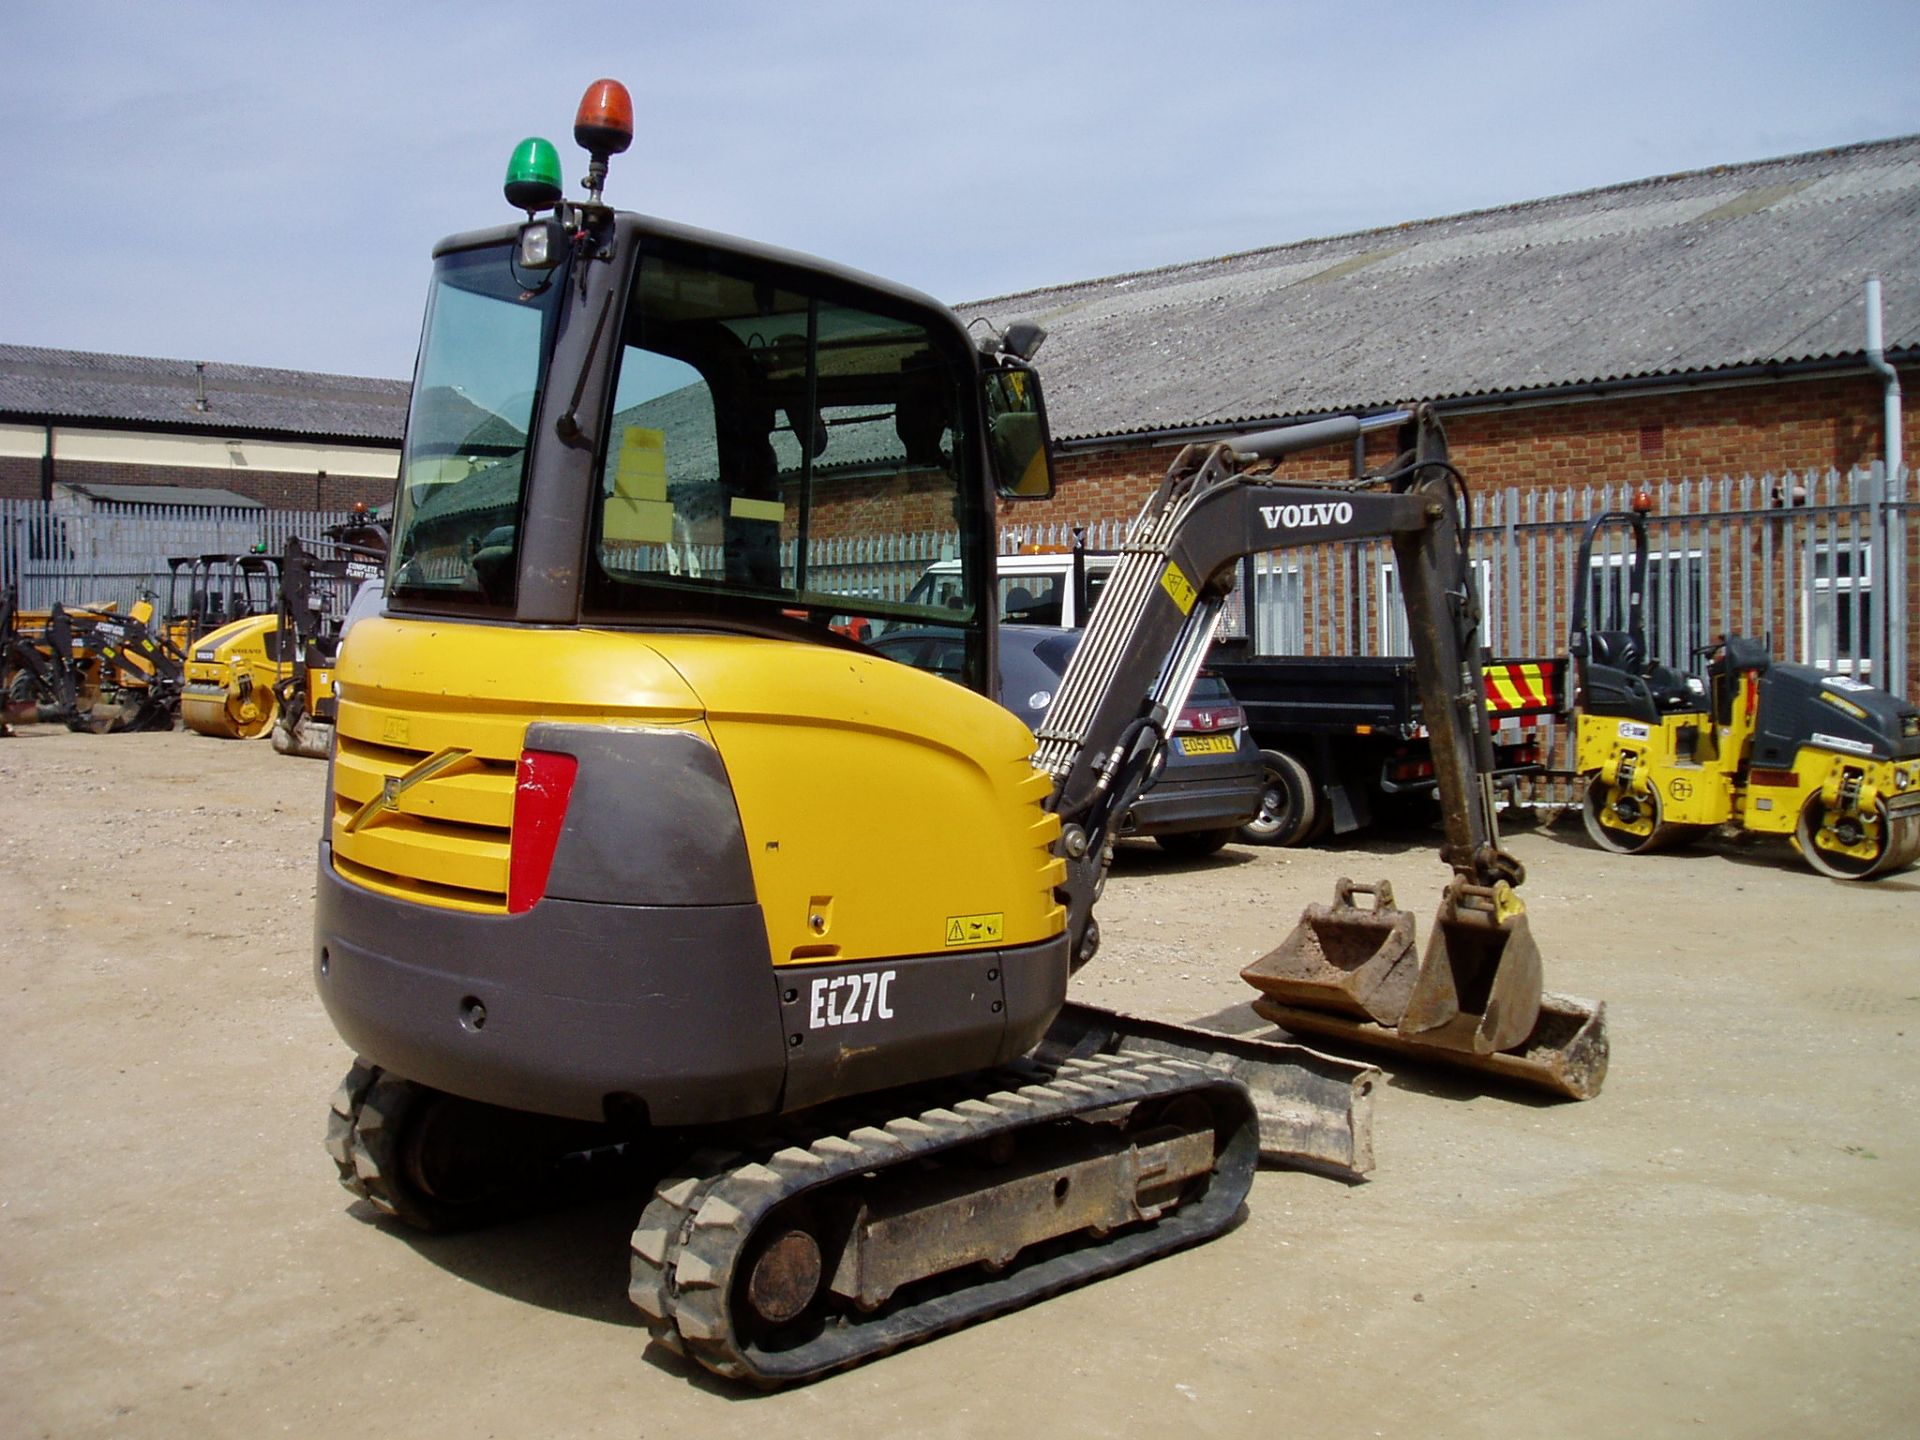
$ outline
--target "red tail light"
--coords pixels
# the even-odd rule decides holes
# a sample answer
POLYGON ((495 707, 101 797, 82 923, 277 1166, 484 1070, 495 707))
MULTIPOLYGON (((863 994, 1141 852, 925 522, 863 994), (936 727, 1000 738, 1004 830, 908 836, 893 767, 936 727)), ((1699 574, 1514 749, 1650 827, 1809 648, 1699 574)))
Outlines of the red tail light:
POLYGON ((1238 707, 1230 704, 1213 704, 1201 703, 1184 706, 1175 728, 1176 733, 1209 733, 1234 730, 1242 724, 1243 717, 1238 707))
POLYGON ((544 897, 556 848, 564 822, 577 770, 577 760, 571 755, 529 750, 522 752, 517 768, 511 829, 507 909, 510 914, 526 913, 544 897))

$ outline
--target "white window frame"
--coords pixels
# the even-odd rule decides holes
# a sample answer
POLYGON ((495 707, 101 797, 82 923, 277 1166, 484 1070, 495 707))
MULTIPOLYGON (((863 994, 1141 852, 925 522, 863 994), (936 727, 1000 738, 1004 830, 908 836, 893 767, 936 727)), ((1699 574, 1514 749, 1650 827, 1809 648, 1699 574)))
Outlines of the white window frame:
MULTIPOLYGON (((1378 654, 1385 657, 1411 657, 1412 649, 1404 602, 1398 582, 1397 567, 1393 560, 1378 563, 1378 654)), ((1470 562, 1475 579, 1482 619, 1483 644, 1491 618, 1491 599, 1493 563, 1492 558, 1475 558, 1470 562)))
MULTIPOLYGON (((1304 569, 1299 554, 1286 552, 1259 552, 1252 557, 1251 593, 1242 600, 1242 616, 1251 616, 1250 627, 1254 653, 1265 656, 1301 655, 1305 650, 1305 590, 1304 569)), ((1222 624, 1223 633, 1234 634, 1229 617, 1222 624)))
POLYGON ((1813 542, 1813 564, 1802 580, 1800 600, 1799 657, 1801 663, 1817 666, 1830 673, 1863 679, 1873 674, 1872 637, 1875 578, 1872 547, 1864 537, 1857 541, 1832 538, 1813 542), (1844 606, 1851 621, 1859 624, 1866 633, 1854 635, 1850 648, 1861 652, 1857 661, 1839 645, 1838 629, 1844 606), (1832 574, 1836 557, 1849 555, 1860 573, 1838 576, 1832 574), (1827 637, 1826 645, 1816 644, 1816 628, 1827 637), (1853 595, 1861 597, 1862 609, 1854 613, 1853 595))

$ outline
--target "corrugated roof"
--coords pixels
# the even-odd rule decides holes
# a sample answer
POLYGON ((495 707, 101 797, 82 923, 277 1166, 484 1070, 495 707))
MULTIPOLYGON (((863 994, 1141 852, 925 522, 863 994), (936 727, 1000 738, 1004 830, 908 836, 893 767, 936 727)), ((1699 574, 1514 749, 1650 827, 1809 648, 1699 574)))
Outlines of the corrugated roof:
MULTIPOLYGON (((1864 349, 1863 278, 1882 276, 1889 351, 1920 347, 1920 135, 1647 180, 1494 209, 962 304, 963 315, 1039 320, 1051 333, 1041 358, 1055 438, 1072 439, 1292 417, 1347 409, 1856 356, 1864 349)), ((406 381, 0 345, 0 414, 397 444, 405 424, 406 381)))
POLYGON ((1054 436, 1069 439, 1287 417, 1391 404, 1857 355, 1864 349, 1864 277, 1877 272, 1883 282, 1888 350, 1920 346, 1920 137, 1905 138, 1672 176, 1495 209, 1007 296, 959 307, 1001 325, 1027 317, 1050 330, 1040 358, 1054 436))
POLYGON ((404 427, 409 386, 408 382, 245 366, 0 345, 0 415, 65 418, 226 434, 242 433, 398 443, 404 427))

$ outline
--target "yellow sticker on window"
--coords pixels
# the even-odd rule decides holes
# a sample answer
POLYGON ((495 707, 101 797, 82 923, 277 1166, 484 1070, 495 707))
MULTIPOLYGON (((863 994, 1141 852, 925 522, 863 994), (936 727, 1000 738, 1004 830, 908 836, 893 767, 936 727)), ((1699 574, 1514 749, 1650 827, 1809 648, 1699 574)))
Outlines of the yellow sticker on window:
POLYGON ((1161 584, 1183 615, 1190 614, 1197 598, 1197 590, 1176 564, 1170 560, 1161 578, 1161 584))
POLYGON ((624 429, 615 474, 614 494, 625 498, 656 502, 667 502, 667 476, 664 451, 665 435, 662 430, 637 426, 629 426, 624 429))
POLYGON ((601 538, 610 543, 647 544, 669 544, 673 539, 673 510, 671 505, 663 500, 657 501, 614 495, 606 499, 601 538))
POLYGON ((734 518, 779 523, 785 519, 784 505, 779 501, 758 500, 736 497, 730 501, 730 513, 734 518))

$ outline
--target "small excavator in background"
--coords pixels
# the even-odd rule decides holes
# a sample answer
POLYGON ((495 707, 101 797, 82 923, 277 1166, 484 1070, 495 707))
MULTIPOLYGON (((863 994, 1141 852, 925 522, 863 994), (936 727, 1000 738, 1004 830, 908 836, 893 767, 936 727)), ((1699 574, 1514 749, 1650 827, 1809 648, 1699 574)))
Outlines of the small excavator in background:
POLYGON ((179 712, 184 682, 184 657, 169 641, 163 628, 156 628, 156 610, 151 601, 143 598, 130 607, 124 616, 105 612, 93 618, 91 642, 99 657, 106 688, 119 714, 110 727, 116 731, 171 731, 179 712))
POLYGON ((1598 514, 1585 529, 1576 562, 1569 649, 1575 670, 1575 767, 1585 787, 1583 814, 1587 833, 1600 848, 1620 854, 1642 854, 1686 843, 1723 824, 1754 834, 1787 836, 1813 871, 1836 880, 1863 880, 1886 874, 1920 860, 1920 709, 1851 676, 1773 659, 1765 639, 1728 636, 1696 650, 1693 659, 1707 662, 1704 676, 1685 674, 1653 661, 1647 642, 1644 607, 1651 499, 1643 495, 1627 510, 1598 514), (1630 538, 1623 629, 1590 629, 1588 582, 1595 539, 1613 527, 1625 527, 1630 538))
POLYGON ((1352 415, 1182 451, 1145 507, 1036 735, 996 702, 995 506, 1053 492, 1035 325, 1017 322, 979 337, 932 298, 834 265, 605 206, 607 162, 631 143, 632 101, 615 81, 588 90, 573 131, 590 158, 583 201, 564 200, 555 148, 536 137, 514 152, 505 193, 526 220, 440 243, 407 426, 384 595, 348 632, 335 668, 337 736, 319 855, 312 973, 330 1019, 358 1056, 332 1101, 326 1143, 344 1185, 383 1214, 428 1230, 475 1224, 521 1209, 576 1158, 612 1149, 672 1159, 631 1236, 630 1293, 654 1341, 721 1375, 768 1387, 807 1380, 1219 1235, 1233 1225, 1262 1153, 1365 1170, 1364 1115, 1375 1072, 1275 1038, 1243 1038, 1068 1002, 1068 977, 1098 952, 1095 910, 1118 828, 1180 714, 1244 554, 1361 535, 1393 538, 1455 872, 1424 954, 1384 886, 1316 908, 1248 975, 1283 1021, 1584 1096, 1598 1090, 1608 1055, 1602 1007, 1546 995, 1514 857, 1499 848, 1462 482, 1431 408, 1413 411, 1392 468, 1345 485, 1283 484, 1272 467, 1297 450, 1352 441, 1370 422, 1352 415), (939 606, 878 599, 830 561, 826 539, 955 526, 959 582, 939 606), (850 633, 850 615, 949 632, 960 683, 884 657, 850 633))
POLYGON ((6 719, 62 724, 77 732, 102 733, 171 729, 178 710, 182 673, 180 656, 155 627, 154 605, 143 598, 122 614, 113 603, 68 608, 57 601, 45 612, 22 612, 16 607, 16 592, 10 589, 0 607, 0 695, 4 695, 6 719))
POLYGON ((290 671, 275 683, 277 710, 271 741, 276 752, 324 760, 330 757, 334 736, 333 670, 349 607, 360 588, 383 577, 388 537, 386 527, 358 506, 352 519, 329 527, 318 540, 291 537, 282 556, 278 621, 281 653, 286 656, 290 671))

